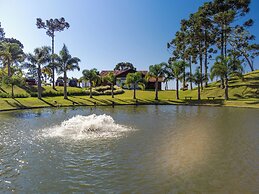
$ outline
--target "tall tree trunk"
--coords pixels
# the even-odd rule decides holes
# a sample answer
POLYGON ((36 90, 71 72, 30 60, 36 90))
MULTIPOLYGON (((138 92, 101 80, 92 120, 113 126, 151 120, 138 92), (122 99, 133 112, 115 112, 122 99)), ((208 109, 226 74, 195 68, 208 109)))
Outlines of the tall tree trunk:
POLYGON ((65 67, 64 72, 64 99, 68 99, 67 94, 67 72, 65 71, 67 71, 65 67))
POLYGON ((92 98, 92 82, 90 80, 90 98, 92 98))
POLYGON ((204 58, 205 56, 204 67, 204 74, 206 79, 205 82, 205 87, 208 87, 208 50, 207 52, 208 47, 207 34, 207 30, 205 30, 205 51, 204 56, 205 54, 204 58))
POLYGON ((52 42, 52 58, 51 56, 52 60, 52 83, 53 87, 52 85, 53 89, 55 89, 55 73, 54 58, 53 59, 54 51, 54 33, 53 31, 52 42))
POLYGON ((37 83, 38 89, 38 98, 41 99, 42 98, 42 94, 41 79, 41 68, 39 63, 38 66, 37 72, 38 76, 38 85, 37 83))
MULTIPOLYGON (((224 28, 222 25, 221 34, 221 41, 220 39, 221 43, 221 49, 220 47, 221 51, 221 56, 223 60, 225 56, 224 55, 224 28)), ((224 79, 225 78, 221 78, 221 88, 224 89, 225 88, 224 79)))
MULTIPOLYGON (((190 73, 190 77, 192 78, 192 65, 191 56, 189 62, 189 66, 190 70, 189 68, 190 73)), ((192 80, 191 78, 190 81, 190 87, 191 91, 193 88, 192 84, 192 80)))
POLYGON ((224 35, 224 54, 226 58, 227 55, 227 33, 225 28, 224 35))
POLYGON ((156 78, 155 87, 155 100, 158 100, 158 77, 156 78))
POLYGON ((228 92, 228 79, 229 78, 225 77, 225 100, 228 100, 229 99, 228 92))
POLYGON ((224 57, 224 37, 223 26, 222 28, 220 41, 221 43, 221 49, 220 47, 221 51, 221 55, 223 59, 224 57))
POLYGON ((114 86, 112 82, 111 86, 111 90, 112 98, 114 98, 114 86))
POLYGON ((179 99, 179 80, 180 79, 176 78, 176 99, 179 99))
POLYGON ((201 99, 200 94, 200 89, 201 91, 200 84, 199 82, 198 85, 198 100, 200 100, 201 99))
MULTIPOLYGON (((203 59, 201 46, 200 44, 199 50, 199 54, 200 66, 200 74, 202 75, 203 71, 202 68, 203 70, 202 65, 202 61, 203 59)), ((201 85, 201 89, 203 89, 202 85, 203 85, 202 77, 201 75, 201 80, 200 81, 201 85)))
POLYGON ((133 90, 134 88, 133 99, 136 99, 136 84, 134 82, 133 90))

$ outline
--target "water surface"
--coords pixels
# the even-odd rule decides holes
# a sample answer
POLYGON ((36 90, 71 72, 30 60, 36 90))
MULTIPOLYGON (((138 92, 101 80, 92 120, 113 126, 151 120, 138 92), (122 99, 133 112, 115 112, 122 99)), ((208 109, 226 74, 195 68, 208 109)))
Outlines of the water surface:
POLYGON ((113 108, 107 107, 92 108, 80 107, 82 108, 42 109, 0 113, 0 193, 7 193, 11 192, 38 193, 53 192, 66 193, 76 192, 97 193, 247 193, 259 193, 258 182, 258 164, 259 152, 258 148, 259 126, 259 111, 255 109, 203 107, 187 106, 121 106, 113 108))

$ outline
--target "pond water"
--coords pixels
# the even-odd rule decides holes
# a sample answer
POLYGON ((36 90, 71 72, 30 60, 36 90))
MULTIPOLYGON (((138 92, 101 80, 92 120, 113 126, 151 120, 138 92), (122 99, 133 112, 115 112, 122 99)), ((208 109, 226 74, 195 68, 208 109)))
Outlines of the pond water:
POLYGON ((259 111, 255 109, 185 106, 118 106, 114 108, 106 107, 91 108, 87 107, 54 109, 40 109, 0 113, 0 193, 51 193, 55 192, 62 193, 80 192, 89 193, 259 193, 258 182, 259 175, 258 166, 259 152, 258 148, 259 126, 259 111))

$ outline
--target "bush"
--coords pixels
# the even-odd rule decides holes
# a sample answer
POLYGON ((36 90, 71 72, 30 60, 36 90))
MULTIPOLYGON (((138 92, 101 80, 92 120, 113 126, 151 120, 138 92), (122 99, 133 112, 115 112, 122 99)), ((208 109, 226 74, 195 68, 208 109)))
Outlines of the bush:
POLYGON ((111 90, 107 90, 102 93, 105 95, 111 95, 111 90))
POLYGON ((11 96, 9 94, 5 93, 0 93, 0 97, 3 98, 10 98, 11 96))
POLYGON ((48 91, 44 91, 42 92, 42 96, 45 97, 50 96, 48 97, 59 96, 63 96, 64 95, 63 92, 59 91, 54 91, 50 90, 48 91))
POLYGON ((95 88, 94 87, 95 91, 101 92, 105 92, 103 91, 108 90, 111 88, 108 84, 107 86, 99 86, 95 88))
MULTIPOLYGON (((114 95, 121 94, 125 93, 124 92, 124 90, 120 89, 115 90, 113 91, 114 95)), ((111 90, 107 90, 102 93, 105 95, 111 95, 112 93, 112 91, 111 90)))
POLYGON ((14 94, 14 98, 27 98, 31 96, 28 94, 22 93, 24 94, 21 93, 19 94, 14 94))
MULTIPOLYGON (((21 93, 19 94, 14 94, 14 98, 25 98, 30 97, 30 95, 25 93, 21 93)), ((11 94, 5 93, 0 93, 0 98, 11 98, 12 97, 11 94)))

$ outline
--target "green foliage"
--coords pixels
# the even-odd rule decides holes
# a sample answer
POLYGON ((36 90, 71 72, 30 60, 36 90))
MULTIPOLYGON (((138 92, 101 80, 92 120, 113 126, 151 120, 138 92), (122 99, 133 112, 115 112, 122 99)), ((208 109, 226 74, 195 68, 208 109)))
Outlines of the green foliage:
POLYGON ((23 62, 25 58, 25 54, 24 54, 22 49, 17 43, 1 42, 0 43, 0 60, 2 61, 4 68, 7 68, 7 74, 9 77, 13 74, 11 74, 11 69, 13 65, 17 65, 22 62, 23 62))
POLYGON ((95 91, 102 92, 104 92, 106 90, 110 90, 111 87, 108 85, 106 86, 101 86, 95 87, 95 91))
POLYGON ((118 63, 115 67, 114 70, 121 70, 122 71, 130 69, 136 70, 136 69, 133 65, 132 63, 128 62, 122 62, 118 63))

